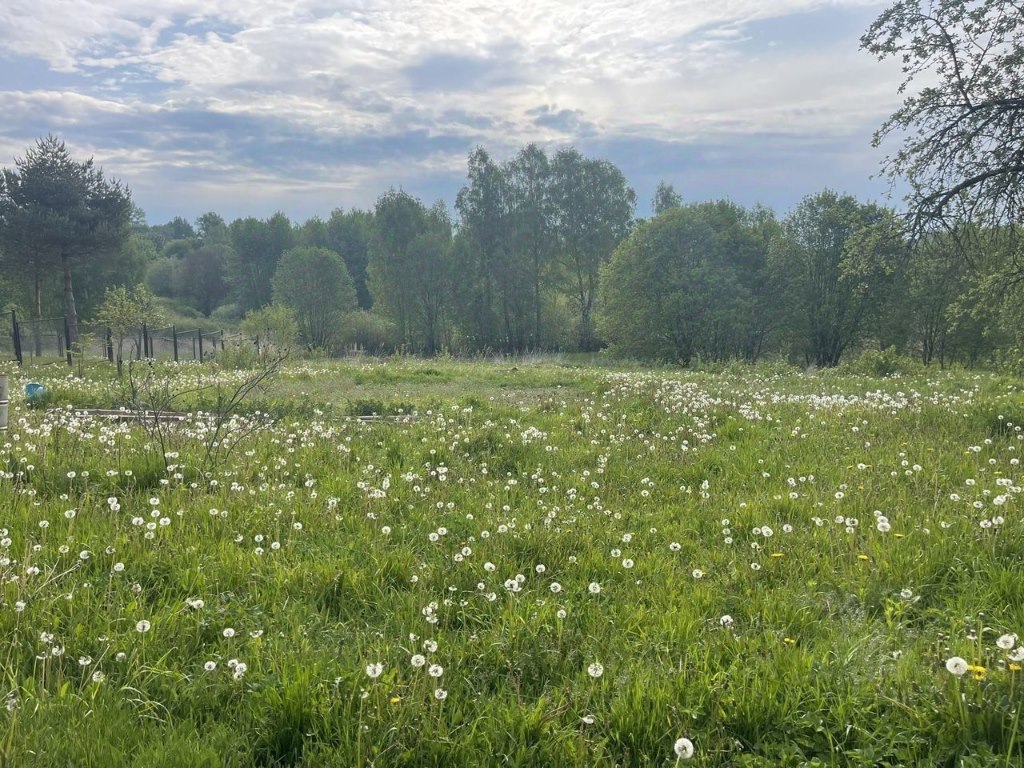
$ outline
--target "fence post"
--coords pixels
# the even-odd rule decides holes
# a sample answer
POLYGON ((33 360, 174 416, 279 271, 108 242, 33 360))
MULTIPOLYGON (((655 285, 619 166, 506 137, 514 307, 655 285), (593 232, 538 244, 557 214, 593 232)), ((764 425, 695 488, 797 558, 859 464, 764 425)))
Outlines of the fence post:
POLYGON ((176 328, 173 324, 171 328, 172 332, 173 356, 174 361, 178 362, 179 358, 178 347, 178 340, 176 330, 176 328))
POLYGON ((0 374, 0 432, 6 432, 8 428, 9 385, 8 374, 0 374))
POLYGON ((64 336, 66 359, 69 366, 73 366, 70 333, 67 317, 65 316, 63 320, 64 324, 64 336))
POLYGON ((142 335, 143 353, 143 357, 147 359, 150 358, 149 338, 148 335, 147 324, 144 322, 142 325, 142 335))
POLYGON ((106 330, 106 354, 108 361, 112 363, 114 360, 114 356, 112 338, 112 329, 108 327, 106 330))
POLYGON ((11 310, 12 326, 12 331, 15 354, 19 367, 23 367, 23 358, 20 327, 16 315, 16 310, 11 310))
POLYGON ((203 340, 203 335, 201 329, 197 331, 198 335, 198 339, 199 359, 201 363, 204 359, 203 340))
POLYGON ((221 351, 225 351, 225 331, 222 329, 220 332, 220 345, 221 351))

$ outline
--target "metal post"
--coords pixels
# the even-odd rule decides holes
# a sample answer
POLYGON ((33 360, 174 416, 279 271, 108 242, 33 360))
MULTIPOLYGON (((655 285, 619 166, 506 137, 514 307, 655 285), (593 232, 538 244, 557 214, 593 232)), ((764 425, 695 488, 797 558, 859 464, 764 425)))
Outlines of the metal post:
POLYGON ((106 330, 106 352, 107 358, 109 362, 114 362, 114 355, 112 339, 112 329, 108 327, 106 330))
POLYGON ((69 366, 73 366, 70 331, 66 315, 64 318, 64 338, 66 341, 66 359, 69 366))
POLYGON ((0 432, 6 432, 8 428, 9 387, 8 374, 0 374, 0 432))
POLYGON ((204 358, 203 343, 203 334, 200 328, 198 331, 198 337, 199 359, 201 363, 204 358))
POLYGON ((12 310, 11 314, 12 318, 13 339, 14 345, 15 355, 17 359, 19 367, 23 367, 23 356, 21 340, 21 333, 19 324, 16 315, 16 311, 12 310))
POLYGON ((178 340, 176 331, 176 327, 172 324, 172 333, 173 355, 174 361, 178 362, 179 358, 178 347, 178 340))
POLYGON ((151 357, 150 344, 148 332, 147 328, 147 324, 144 322, 142 326, 143 348, 143 356, 147 359, 151 357))

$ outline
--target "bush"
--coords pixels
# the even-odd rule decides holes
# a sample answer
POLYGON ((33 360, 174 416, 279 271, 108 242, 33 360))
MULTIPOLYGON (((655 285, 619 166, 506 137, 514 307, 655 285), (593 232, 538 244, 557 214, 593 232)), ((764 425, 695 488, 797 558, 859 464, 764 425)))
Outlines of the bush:
POLYGON ((370 311, 361 310, 347 314, 343 321, 340 336, 344 348, 354 347, 373 354, 388 354, 395 350, 397 345, 397 332, 393 322, 370 311))
POLYGON ((236 303, 227 303, 219 306, 210 313, 210 321, 218 321, 222 323, 233 324, 240 320, 242 316, 240 312, 239 307, 236 303))
POLYGON ((918 361, 897 352, 894 347, 889 347, 884 350, 864 350, 849 367, 850 372, 873 377, 887 377, 909 375, 922 371, 922 364, 918 361))

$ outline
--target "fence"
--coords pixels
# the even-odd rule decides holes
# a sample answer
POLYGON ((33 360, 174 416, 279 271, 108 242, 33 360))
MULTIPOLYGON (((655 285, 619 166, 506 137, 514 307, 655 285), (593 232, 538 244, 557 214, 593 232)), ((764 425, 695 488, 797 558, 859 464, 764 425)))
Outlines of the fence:
POLYGON ((34 362, 51 362, 63 360, 70 366, 75 358, 116 360, 119 356, 123 360, 149 358, 178 361, 185 360, 202 360, 219 350, 224 350, 226 339, 233 338, 222 331, 204 331, 200 329, 179 329, 175 326, 151 330, 144 325, 123 337, 115 336, 108 327, 79 324, 79 341, 68 345, 69 328, 65 317, 21 320, 13 310, 10 314, 10 332, 0 337, 0 359, 16 360, 20 366, 34 362))

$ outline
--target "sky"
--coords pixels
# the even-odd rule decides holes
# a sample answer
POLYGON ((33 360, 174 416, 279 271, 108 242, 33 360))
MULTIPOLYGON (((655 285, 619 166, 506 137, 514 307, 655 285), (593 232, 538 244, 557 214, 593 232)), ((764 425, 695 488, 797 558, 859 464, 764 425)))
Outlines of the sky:
POLYGON ((658 181, 670 182, 686 201, 728 198, 745 205, 763 203, 783 215, 807 195, 829 188, 899 207, 900 190, 877 175, 886 149, 871 147, 871 134, 898 105, 899 66, 859 50, 859 38, 887 3, 859 0, 514 0, 3 0, 0 11, 0 166, 9 166, 40 138, 52 133, 64 140, 76 158, 92 157, 107 175, 123 180, 151 224, 216 211, 227 219, 284 212, 297 221, 339 208, 369 208, 389 187, 402 188, 430 203, 441 198, 450 205, 465 180, 467 154, 478 145, 502 161, 530 142, 553 152, 568 146, 618 165, 638 195, 637 216, 647 216, 658 181))

